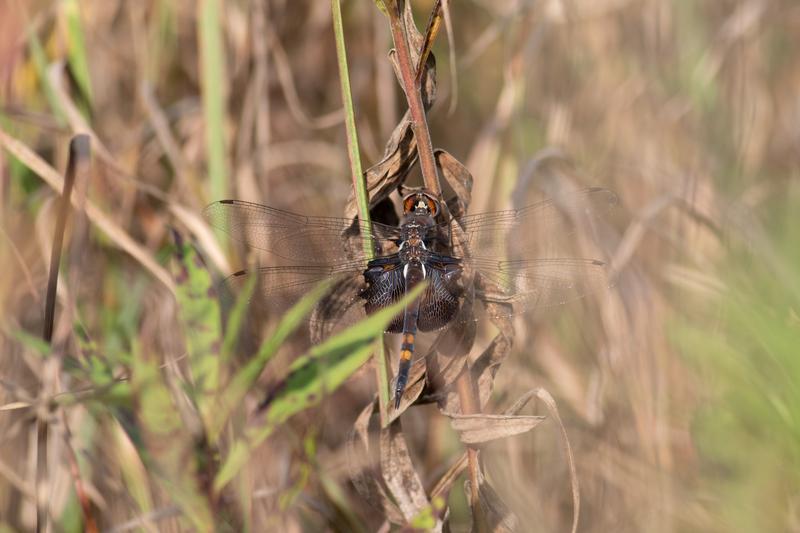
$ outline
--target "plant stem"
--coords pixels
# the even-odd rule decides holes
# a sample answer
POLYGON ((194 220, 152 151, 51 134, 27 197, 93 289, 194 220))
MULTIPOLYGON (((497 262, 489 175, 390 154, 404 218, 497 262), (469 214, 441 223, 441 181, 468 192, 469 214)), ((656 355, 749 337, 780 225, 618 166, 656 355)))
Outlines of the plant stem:
MULTIPOLYGON (((367 187, 361 165, 359 147, 354 115, 354 109, 349 80, 349 73, 346 52, 340 0, 331 0, 331 4, 334 34, 335 38, 343 105, 345 113, 345 122, 347 137, 348 155, 353 183, 353 188, 358 208, 365 257, 370 261, 374 256, 374 244, 372 238, 367 187)), ((390 379, 382 342, 377 342, 374 356, 381 420, 387 420, 387 406, 390 400, 389 381, 390 379)))
MULTIPOLYGON (((470 498, 471 508, 473 515, 473 523, 478 525, 477 531, 483 531, 486 524, 485 516, 479 502, 479 486, 480 480, 479 471, 480 467, 478 455, 478 451, 475 447, 468 446, 467 450, 468 470, 470 482, 470 498)), ((456 382, 462 414, 474 414, 480 412, 480 406, 477 400, 477 392, 475 389, 470 369, 466 368, 458 378, 456 382)))
POLYGON ((388 9, 392 34, 404 91, 406 96, 411 116, 412 125, 417 145, 417 150, 424 183, 427 190, 437 198, 441 198, 441 189, 429 130, 427 124, 425 111, 422 101, 420 86, 417 82, 416 69, 411 57, 406 36, 407 32, 404 28, 401 10, 405 0, 398 0, 388 9))
POLYGON ((219 0, 202 0, 198 5, 198 31, 200 42, 201 80, 203 115, 205 122, 205 136, 208 159, 208 170, 210 182, 210 194, 213 199, 228 198, 229 188, 226 181, 227 172, 226 145, 224 130, 225 106, 225 79, 223 58, 224 52, 220 20, 220 9, 219 0))
MULTIPOLYGON (((416 69, 411 57, 406 37, 407 31, 403 24, 402 11, 405 0, 397 0, 388 10, 393 38, 401 77, 412 119, 412 126, 417 143, 417 148, 425 187, 437 197, 441 198, 441 190, 424 108, 422 101, 419 82, 422 77, 417 75, 416 69)), ((484 530, 486 522, 479 500, 480 467, 477 449, 469 447, 467 451, 471 489, 471 500, 474 522, 480 531, 484 530)), ((470 371, 466 370, 458 379, 457 384, 462 413, 469 414, 481 412, 470 371)), ((434 9, 439 10, 438 2, 434 9)))

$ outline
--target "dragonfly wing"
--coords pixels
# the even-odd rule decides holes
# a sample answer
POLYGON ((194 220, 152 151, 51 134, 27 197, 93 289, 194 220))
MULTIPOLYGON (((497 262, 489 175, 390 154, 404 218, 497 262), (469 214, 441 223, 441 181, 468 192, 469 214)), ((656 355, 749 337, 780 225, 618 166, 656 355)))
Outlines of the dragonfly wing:
MULTIPOLYGON (((564 257, 575 253, 575 235, 579 233, 591 237, 595 232, 597 223, 616 207, 618 200, 616 194, 609 190, 601 188, 588 188, 554 197, 519 209, 469 215, 454 219, 451 226, 454 232, 460 232, 471 256, 489 258, 530 259, 541 257, 564 257)), ((457 255, 467 255, 466 250, 456 250, 457 255)))
POLYGON ((545 309, 564 304, 584 297, 591 294, 601 293, 611 287, 605 262, 589 259, 554 258, 553 259, 519 260, 500 261, 485 259, 473 259, 468 262, 477 275, 478 292, 489 305, 476 319, 482 316, 501 317, 545 309))
POLYGON ((375 254, 382 255, 387 242, 396 241, 400 236, 398 228, 374 222, 368 225, 358 220, 354 221, 348 218, 306 216, 254 203, 237 200, 223 200, 211 204, 204 211, 204 215, 211 225, 225 232, 235 239, 257 249, 268 251, 282 258, 293 260, 301 260, 305 263, 330 264, 352 259, 365 259, 361 235, 371 235, 375 254))
POLYGON ((317 341, 335 331, 357 322, 365 316, 364 308, 360 295, 364 285, 362 261, 353 261, 331 266, 304 265, 300 266, 273 266, 238 272, 227 278, 223 283, 223 293, 229 298, 235 297, 248 283, 256 283, 250 301, 252 308, 255 312, 279 318, 315 286, 323 281, 332 280, 332 285, 318 303, 308 319, 311 326, 312 340, 317 341))

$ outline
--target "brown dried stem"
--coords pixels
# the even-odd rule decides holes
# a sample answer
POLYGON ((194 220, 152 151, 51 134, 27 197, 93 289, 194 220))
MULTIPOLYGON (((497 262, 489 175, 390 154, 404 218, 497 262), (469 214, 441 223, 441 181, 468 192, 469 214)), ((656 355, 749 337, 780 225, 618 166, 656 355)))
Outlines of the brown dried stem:
MULTIPOLYGON (((480 471, 480 466, 477 447, 468 446, 467 453, 469 480, 470 478, 470 502, 473 515, 473 522, 477 527, 477 531, 484 531, 486 522, 482 507, 479 504, 480 471)), ((468 367, 465 367, 456 382, 461 410, 462 414, 475 414, 480 412, 480 407, 471 373, 468 367)))
MULTIPOLYGON (((62 253, 63 239, 70 210, 70 199, 77 176, 88 183, 89 135, 80 134, 72 138, 70 145, 68 162, 51 251, 49 276, 45 304, 45 312, 43 328, 43 339, 52 346, 55 318, 55 307, 59 268, 62 253)), ((41 394, 37 416, 37 471, 36 475, 37 531, 48 530, 48 493, 48 446, 50 429, 49 424, 54 404, 52 399, 56 393, 58 374, 61 368, 62 349, 54 349, 50 358, 46 361, 41 394)), ((87 497, 75 462, 70 463, 75 479, 76 489, 84 515, 84 525, 87 531, 96 531, 97 527, 93 519, 87 497)), ((74 451, 70 449, 70 459, 75 459, 74 451)), ((66 428, 66 417, 63 421, 66 428)))
MULTIPOLYGON (((407 30, 404 26, 402 14, 404 0, 398 0, 388 9, 392 34, 402 81, 412 119, 412 126, 417 143, 419 160, 425 187, 437 197, 441 198, 441 189, 429 130, 420 90, 421 76, 417 76, 417 70, 410 55, 407 37, 407 30)), ((470 446, 467 451, 471 492, 471 505, 475 524, 481 525, 486 523, 479 503, 479 469, 478 450, 470 446)), ((462 373, 458 380, 457 385, 463 414, 474 414, 480 412, 475 389, 471 377, 471 373, 467 370, 462 373)), ((437 1, 431 20, 435 20, 440 7, 437 1)), ((420 70, 424 68, 424 63, 420 63, 420 70)))
POLYGON ((407 99, 412 121, 412 127, 417 143, 417 150, 424 183, 426 188, 436 197, 441 197, 441 190, 430 134, 428 127, 420 89, 416 74, 416 69, 410 53, 407 37, 407 30, 404 26, 402 14, 403 5, 405 0, 398 0, 388 9, 391 30, 395 48, 404 91, 407 99))

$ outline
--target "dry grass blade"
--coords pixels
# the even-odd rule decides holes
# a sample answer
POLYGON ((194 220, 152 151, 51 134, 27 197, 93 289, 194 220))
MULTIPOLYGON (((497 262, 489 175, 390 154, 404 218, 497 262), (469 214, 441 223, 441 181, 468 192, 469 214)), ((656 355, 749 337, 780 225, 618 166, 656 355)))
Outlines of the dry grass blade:
POLYGON ((531 391, 517 401, 513 408, 522 407, 528 400, 531 396, 535 396, 542 401, 553 419, 555 420, 559 428, 562 438, 563 449, 566 456, 570 474, 570 480, 573 502, 573 508, 572 533, 577 531, 580 513, 580 491, 574 457, 567 433, 558 411, 557 405, 550 393, 540 387, 531 391))
POLYGON ((455 197, 457 201, 457 205, 448 205, 451 216, 461 216, 465 214, 472 198, 472 187, 475 180, 467 167, 446 151, 441 149, 435 149, 434 154, 437 165, 440 169, 445 180, 455 193, 455 197))
MULTIPOLYGON (((135 259, 168 289, 174 294, 174 284, 168 272, 156 262, 147 251, 90 201, 87 200, 85 208, 88 218, 119 247, 128 253, 135 259)), ((12 154, 31 170, 47 182, 49 186, 55 190, 61 190, 64 182, 58 172, 23 143, 0 130, 0 142, 7 151, 12 154)))
POLYGON ((452 115, 456 110, 458 103, 458 91, 459 86, 454 33, 453 29, 452 16, 450 10, 450 0, 442 0, 443 8, 444 20, 448 44, 451 86, 450 95, 450 104, 448 108, 448 115, 452 115))

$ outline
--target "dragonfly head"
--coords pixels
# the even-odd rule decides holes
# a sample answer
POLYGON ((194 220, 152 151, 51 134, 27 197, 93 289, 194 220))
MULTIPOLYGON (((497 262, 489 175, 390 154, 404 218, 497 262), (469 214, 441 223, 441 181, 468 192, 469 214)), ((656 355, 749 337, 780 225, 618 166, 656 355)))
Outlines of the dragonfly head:
POLYGON ((435 217, 439 211, 439 202, 431 195, 425 192, 419 191, 407 195, 404 199, 403 204, 404 214, 407 215, 411 214, 435 217))

